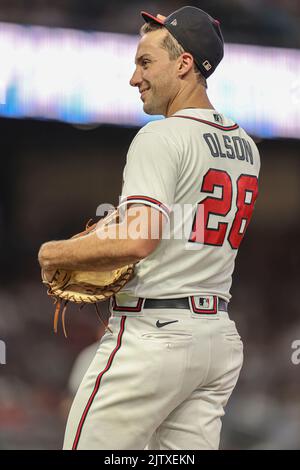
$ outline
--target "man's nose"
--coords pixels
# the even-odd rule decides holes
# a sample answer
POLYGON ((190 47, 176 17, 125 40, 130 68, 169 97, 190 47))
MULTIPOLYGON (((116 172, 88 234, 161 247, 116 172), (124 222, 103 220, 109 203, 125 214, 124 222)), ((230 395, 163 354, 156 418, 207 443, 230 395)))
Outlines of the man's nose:
POLYGON ((136 68, 130 80, 130 85, 134 87, 139 85, 142 81, 142 79, 141 72, 136 68))

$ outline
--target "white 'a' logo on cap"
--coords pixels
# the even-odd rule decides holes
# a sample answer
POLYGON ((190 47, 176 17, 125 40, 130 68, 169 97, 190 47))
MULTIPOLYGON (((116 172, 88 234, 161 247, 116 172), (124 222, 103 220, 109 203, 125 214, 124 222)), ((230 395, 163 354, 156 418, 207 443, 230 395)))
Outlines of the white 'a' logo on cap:
POLYGON ((174 19, 170 24, 174 26, 177 26, 177 19, 174 19))

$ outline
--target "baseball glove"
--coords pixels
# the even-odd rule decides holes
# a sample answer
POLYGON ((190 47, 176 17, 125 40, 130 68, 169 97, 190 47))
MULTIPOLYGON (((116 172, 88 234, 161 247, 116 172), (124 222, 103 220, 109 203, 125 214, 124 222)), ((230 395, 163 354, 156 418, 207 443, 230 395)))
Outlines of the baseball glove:
MULTIPOLYGON (((115 294, 127 284, 134 274, 134 265, 130 264, 114 270, 101 272, 93 271, 69 271, 61 269, 57 269, 51 281, 47 280, 42 270, 42 277, 43 283, 47 285, 48 289, 47 294, 53 298, 56 305, 54 316, 54 331, 57 332, 59 318, 61 312, 62 324, 65 337, 67 337, 65 325, 65 315, 68 302, 72 302, 81 304, 80 309, 87 304, 94 304, 97 313, 102 323, 107 328, 102 319, 96 302, 105 301, 115 294)), ((119 219, 117 210, 116 210, 100 221, 101 225, 106 225, 112 222, 117 223, 119 219)), ((90 225, 92 226, 87 225, 84 231, 71 237, 73 238, 82 237, 96 230, 97 224, 90 225)))

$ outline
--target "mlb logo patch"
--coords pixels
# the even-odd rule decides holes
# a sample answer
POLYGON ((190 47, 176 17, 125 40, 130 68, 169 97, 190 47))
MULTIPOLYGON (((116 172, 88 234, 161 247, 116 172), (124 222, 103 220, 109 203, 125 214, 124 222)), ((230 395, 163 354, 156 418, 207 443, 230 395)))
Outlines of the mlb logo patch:
POLYGON ((204 68, 208 71, 212 68, 212 66, 208 60, 205 60, 202 64, 204 68))
POLYGON ((209 296, 205 297, 199 297, 198 299, 199 303, 199 307, 203 309, 211 310, 213 307, 213 298, 212 296, 209 296))
POLYGON ((221 115, 215 113, 214 115, 213 113, 213 115, 215 122, 222 124, 223 124, 223 120, 221 116, 221 115))
POLYGON ((214 314, 217 313, 217 297, 215 296, 210 295, 206 296, 192 296, 191 299, 192 309, 194 313, 210 314, 214 314))

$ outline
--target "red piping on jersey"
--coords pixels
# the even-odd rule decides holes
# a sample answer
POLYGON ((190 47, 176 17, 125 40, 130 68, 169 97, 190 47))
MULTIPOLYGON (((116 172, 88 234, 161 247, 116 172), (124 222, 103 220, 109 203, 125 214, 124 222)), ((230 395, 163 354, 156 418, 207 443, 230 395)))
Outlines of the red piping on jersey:
POLYGON ((117 344, 115 348, 112 352, 109 358, 106 366, 102 372, 97 377, 94 389, 86 406, 80 421, 75 438, 73 445, 72 450, 77 450, 77 448, 80 437, 84 423, 90 408, 97 393, 99 389, 101 380, 103 376, 110 368, 112 364, 114 358, 118 350, 120 349, 125 325, 126 316, 122 316, 120 324, 120 330, 118 335, 117 344))
POLYGON ((140 200, 150 202, 156 205, 157 205, 168 214, 170 213, 170 211, 164 204, 157 200, 146 196, 133 195, 125 198, 124 201, 121 201, 122 204, 125 201, 140 200))
POLYGON ((142 308, 143 300, 142 298, 139 298, 137 303, 136 307, 120 306, 117 305, 116 301, 115 296, 113 296, 112 301, 112 309, 115 311, 123 311, 136 312, 140 312, 142 308))
POLYGON ((208 121, 204 120, 189 116, 177 115, 173 115, 175 116, 169 116, 172 117, 182 118, 194 120, 211 126, 224 131, 230 131, 235 130, 239 128, 239 124, 235 124, 231 126, 223 126, 213 123, 210 121, 208 121))

